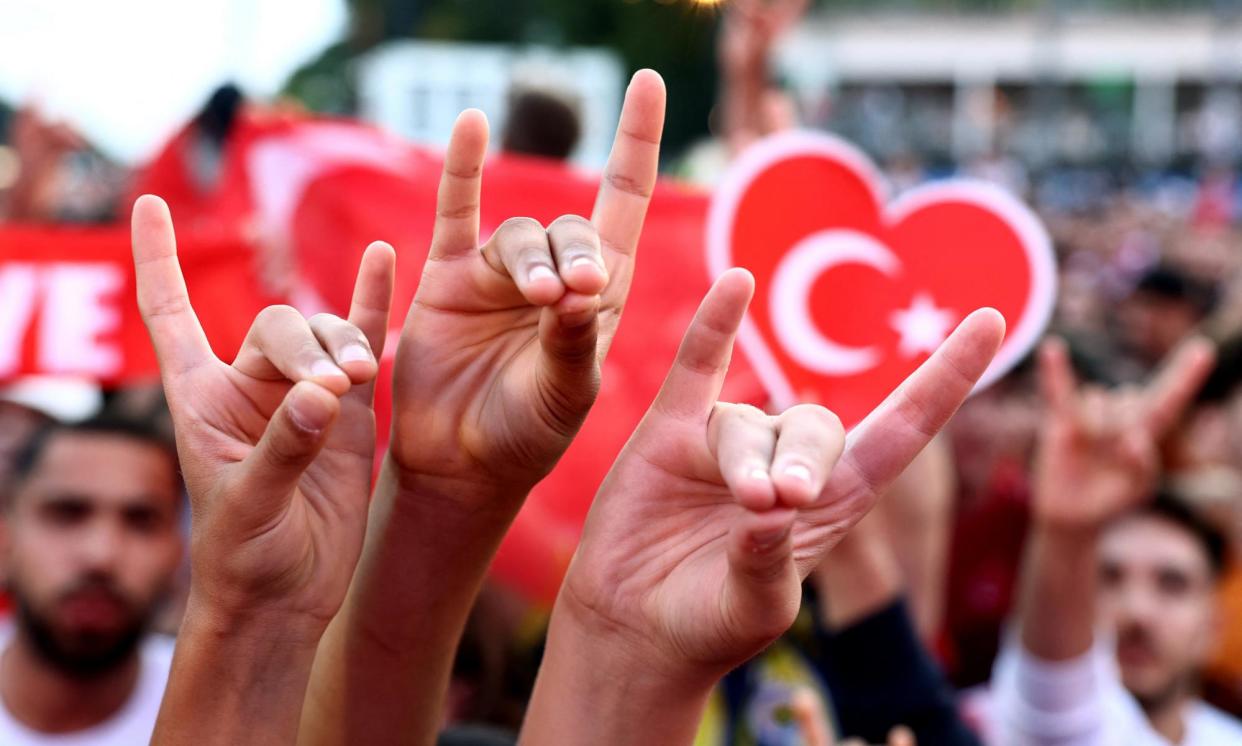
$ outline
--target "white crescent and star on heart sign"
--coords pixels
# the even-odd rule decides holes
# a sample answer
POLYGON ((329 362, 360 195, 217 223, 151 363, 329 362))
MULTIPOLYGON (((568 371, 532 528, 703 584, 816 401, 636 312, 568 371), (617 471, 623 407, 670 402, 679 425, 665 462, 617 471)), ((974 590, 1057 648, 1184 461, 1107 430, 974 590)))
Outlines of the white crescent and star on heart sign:
MULTIPOLYGON (((853 231, 837 229, 816 233, 796 245, 780 265, 774 277, 770 305, 776 333, 782 345, 794 359, 807 368, 828 375, 850 375, 865 372, 881 362, 882 353, 874 347, 849 347, 829 338, 820 331, 810 314, 810 300, 813 286, 819 278, 836 267, 851 264, 869 267, 885 275, 894 276, 900 272, 900 261, 886 246, 870 236, 853 231)), ((890 325, 899 334, 898 351, 909 358, 932 352, 945 340, 962 316, 938 307, 929 292, 918 292, 909 307, 891 314, 890 325)))
POLYGON ((951 179, 921 186, 890 202, 883 175, 859 149, 827 133, 795 132, 777 134, 755 144, 734 161, 714 193, 707 223, 708 268, 716 276, 732 266, 748 266, 757 271, 758 294, 738 338, 777 406, 788 406, 811 395, 825 405, 840 404, 849 409, 846 426, 854 424, 889 392, 880 390, 904 367, 911 371, 942 344, 959 322, 978 305, 995 305, 1006 315, 1009 326, 1004 343, 976 390, 994 381, 1029 353, 1049 323, 1056 295, 1056 263, 1048 235, 1037 216, 1019 200, 995 186, 976 181, 951 179), (833 313, 834 297, 848 304, 852 286, 839 287, 828 297, 820 280, 844 267, 864 268, 909 291, 894 298, 877 325, 868 325, 872 340, 853 338, 849 344, 828 334, 817 316, 833 313), (790 214, 781 194, 798 194, 804 206, 809 193, 831 210, 790 214), (790 243, 767 245, 761 237, 769 233, 789 235, 791 225, 806 225, 809 231, 790 243), (909 227, 914 216, 935 226, 926 237, 905 229, 896 245, 888 228, 909 227), (906 268, 912 246, 941 258, 929 266, 924 253, 916 268, 906 268), (986 267, 987 277, 964 283, 957 274, 971 267, 986 267), (870 385, 865 378, 874 370, 885 372, 870 385), (776 231, 764 231, 764 223, 773 223, 776 231), (867 226, 882 225, 874 234, 867 226))

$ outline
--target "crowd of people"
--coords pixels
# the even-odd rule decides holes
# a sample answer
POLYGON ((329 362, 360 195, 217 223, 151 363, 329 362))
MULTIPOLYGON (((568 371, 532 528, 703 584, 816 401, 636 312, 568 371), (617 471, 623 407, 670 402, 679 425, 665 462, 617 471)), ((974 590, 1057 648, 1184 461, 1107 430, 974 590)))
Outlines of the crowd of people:
MULTIPOLYGON (((1242 357, 1242 201, 1230 169, 1139 177, 1067 169, 1012 179, 1013 168, 990 171, 1036 206, 1056 244, 1060 287, 1049 339, 1001 381, 967 399, 1003 337, 1003 320, 986 310, 970 315, 938 351, 847 438, 834 414, 811 404, 776 412, 717 400, 753 283, 740 269, 718 277, 688 329, 661 391, 598 491, 557 601, 549 611, 486 577, 489 564, 525 498, 571 443, 601 386, 601 366, 627 300, 634 253, 657 172, 665 93, 659 76, 644 70, 632 79, 593 215, 540 224, 516 215, 480 245, 478 207, 488 126, 477 111, 461 115, 446 153, 430 259, 399 337, 388 335, 395 252, 378 242, 362 256, 350 311, 342 318, 273 306, 259 315, 233 364, 217 360, 199 326, 178 264, 171 215, 159 197, 141 196, 131 210, 139 305, 160 361, 163 388, 114 391, 72 402, 66 389, 26 381, 0 387, 0 604, 0 744, 247 743, 828 744, 1242 744, 1242 357), (374 384, 385 345, 396 345, 391 439, 376 477, 374 384)), ((682 171, 706 179, 754 139, 793 126, 798 115, 765 68, 771 44, 807 4, 737 1, 723 23, 718 141, 688 155, 682 171)), ((126 212, 124 178, 75 135, 24 110, 9 131, 25 169, 0 197, 0 220, 60 222, 126 212)), ((564 159, 578 136, 573 103, 544 92, 516 92, 505 149, 564 159)), ((223 90, 199 117, 207 173, 218 121, 239 105, 236 91, 223 90)), ((918 182, 917 167, 890 163, 894 184, 918 182)))

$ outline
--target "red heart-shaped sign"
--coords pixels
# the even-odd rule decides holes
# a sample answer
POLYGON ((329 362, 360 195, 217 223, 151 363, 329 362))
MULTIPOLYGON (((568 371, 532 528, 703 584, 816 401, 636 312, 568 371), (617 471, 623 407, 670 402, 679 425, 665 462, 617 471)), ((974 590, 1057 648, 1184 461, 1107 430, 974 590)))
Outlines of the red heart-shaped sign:
POLYGON ((858 423, 938 346, 969 312, 988 305, 1003 313, 1009 329, 1003 346, 979 386, 993 382, 1026 355, 1042 333, 1051 315, 1056 291, 1055 260, 1047 233, 1031 210, 1004 191, 986 183, 962 180, 938 181, 912 190, 889 204, 883 178, 865 155, 844 141, 819 133, 793 132, 770 137, 749 149, 734 162, 713 198, 708 223, 707 249, 710 269, 715 275, 734 265, 748 268, 756 277, 756 294, 739 339, 779 406, 810 398, 834 410, 848 427, 858 423))

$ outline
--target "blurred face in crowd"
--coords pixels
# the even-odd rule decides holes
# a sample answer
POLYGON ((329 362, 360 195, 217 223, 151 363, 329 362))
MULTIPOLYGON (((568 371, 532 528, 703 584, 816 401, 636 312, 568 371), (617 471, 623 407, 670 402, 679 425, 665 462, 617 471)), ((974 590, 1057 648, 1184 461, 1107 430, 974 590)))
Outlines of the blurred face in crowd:
POLYGON ((1201 316, 1199 310, 1191 303, 1139 291, 1120 306, 1118 317, 1123 342, 1147 364, 1153 365, 1166 357, 1180 341, 1193 331, 1201 316))
POLYGON ((6 401, 0 401, 0 489, 6 484, 9 477, 12 464, 17 452, 33 432, 47 419, 34 410, 6 401))
POLYGON ((1138 514, 1124 518, 1107 531, 1101 543, 1101 611, 1117 635, 1117 654, 1124 685, 1148 710, 1192 693, 1197 671, 1210 654, 1216 632, 1215 581, 1209 558, 1201 543, 1186 529, 1160 517, 1138 514))
POLYGON ((16 605, 18 630, 41 658, 70 675, 86 677, 105 672, 126 660, 136 647, 180 560, 181 542, 177 524, 179 489, 174 460, 160 446, 118 433, 59 432, 52 435, 30 472, 17 483, 8 497, 3 545, 9 590, 16 605))

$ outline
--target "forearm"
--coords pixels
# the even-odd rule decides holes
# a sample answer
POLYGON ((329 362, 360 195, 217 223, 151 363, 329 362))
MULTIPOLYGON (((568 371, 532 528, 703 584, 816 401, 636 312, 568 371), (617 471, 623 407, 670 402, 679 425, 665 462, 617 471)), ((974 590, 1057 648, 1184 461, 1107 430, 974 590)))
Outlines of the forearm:
POLYGON ((870 742, 882 742, 892 728, 902 724, 914 730, 920 743, 932 743, 956 746, 977 746, 978 742, 958 715, 953 691, 919 639, 906 603, 897 599, 876 611, 853 621, 850 625, 823 637, 816 663, 829 687, 843 735, 863 738, 870 742))
POLYGON ((228 624, 202 611, 192 599, 178 640, 168 683, 152 740, 155 746, 231 744, 270 744, 283 746, 295 741, 307 683, 315 653, 316 634, 284 624, 261 620, 239 625, 228 624))
POLYGON ((828 630, 839 630, 894 603, 901 598, 903 588, 900 568, 883 532, 883 526, 876 523, 876 517, 872 516, 864 519, 854 527, 813 573, 812 578, 820 595, 819 613, 821 624, 828 630))
POLYGON ((726 71, 722 77, 720 103, 722 130, 725 141, 733 152, 739 151, 763 135, 758 120, 758 113, 762 107, 762 95, 766 70, 762 66, 739 71, 726 71))
MULTIPOLYGON (((383 467, 373 500, 366 543, 344 607, 328 629, 316 658, 299 741, 305 744, 384 743, 431 743, 442 722, 443 704, 459 639, 495 551, 514 515, 512 506, 484 512, 463 513, 458 502, 445 499, 449 491, 473 488, 399 476, 390 461, 383 467)), ((499 496, 485 504, 504 506, 518 505, 521 501, 499 496)))
POLYGON ((1048 525, 1037 521, 1029 540, 1023 568, 1019 620, 1021 640, 1025 649, 1037 658, 1049 661, 1059 661, 1079 657, 1091 649, 1094 638, 1098 528, 1048 525))
POLYGON ((719 677, 703 672, 664 671, 657 656, 639 654, 626 645, 610 642, 609 636, 584 632, 585 628, 559 609, 552 615, 546 652, 526 715, 520 739, 522 746, 542 746, 546 744, 592 744, 596 746, 644 746, 655 743, 672 745, 693 743, 712 688, 719 677))

